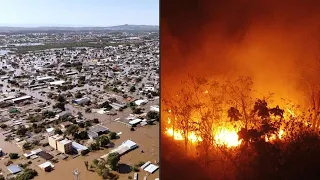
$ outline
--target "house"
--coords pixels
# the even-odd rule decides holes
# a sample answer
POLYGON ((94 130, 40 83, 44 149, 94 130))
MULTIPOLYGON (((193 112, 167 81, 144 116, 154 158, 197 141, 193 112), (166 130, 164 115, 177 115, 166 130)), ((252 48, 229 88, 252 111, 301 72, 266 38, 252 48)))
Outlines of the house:
POLYGON ((116 152, 120 154, 120 156, 121 156, 130 151, 134 149, 138 148, 138 145, 134 142, 130 140, 126 140, 128 141, 125 141, 119 146, 112 150, 108 153, 100 157, 102 159, 103 159, 107 158, 110 153, 112 153, 116 152))
POLYGON ((50 172, 54 167, 54 165, 50 162, 48 161, 44 163, 39 165, 39 167, 43 170, 47 172, 50 172))
POLYGON ((143 121, 140 119, 135 119, 130 121, 129 120, 129 124, 132 126, 134 126, 140 123, 141 122, 143 121))
POLYGON ((159 167, 153 164, 149 161, 147 162, 143 165, 141 166, 141 170, 142 169, 151 174, 155 172, 155 171, 159 169, 159 167))
POLYGON ((60 86, 64 84, 66 82, 62 80, 60 80, 58 81, 50 82, 49 85, 52 86, 60 86))
POLYGON ((144 105, 149 101, 140 99, 138 100, 136 100, 135 103, 136 105, 141 106, 139 105, 144 105))
POLYGON ((126 104, 112 103, 111 102, 110 106, 115 109, 118 110, 122 109, 126 107, 126 104))
POLYGON ((47 128, 46 131, 48 133, 50 133, 54 131, 54 128, 50 127, 52 128, 47 128))
POLYGON ((57 142, 57 147, 58 151, 59 151, 63 153, 68 154, 72 152, 72 141, 68 140, 69 139, 65 139, 57 142))
POLYGON ((12 103, 18 103, 23 101, 32 99, 32 96, 23 96, 21 97, 12 99, 12 101, 11 99, 12 103))
POLYGON ((138 145, 134 142, 130 140, 126 140, 128 141, 124 141, 122 144, 122 145, 126 146, 131 150, 132 150, 138 147, 138 145))
POLYGON ((72 102, 73 104, 82 105, 87 103, 91 100, 87 97, 83 97, 83 98, 72 100, 72 102))
POLYGON ((64 118, 72 115, 72 113, 68 111, 63 111, 56 115, 57 118, 64 118))
POLYGON ((11 165, 6 168, 11 172, 9 173, 16 174, 22 171, 23 169, 17 165, 11 165))
POLYGON ((62 122, 60 125, 63 129, 68 128, 71 124, 72 126, 72 123, 67 121, 68 122, 62 122))
POLYGON ((53 158, 53 156, 48 153, 47 153, 43 151, 42 151, 37 154, 37 155, 46 160, 54 159, 53 158))
POLYGON ((109 129, 101 125, 97 124, 98 125, 95 125, 89 128, 88 132, 87 130, 88 136, 90 139, 94 139, 103 134, 105 134, 109 132, 109 129))
POLYGON ((159 111, 159 106, 157 105, 153 105, 155 106, 150 106, 150 111, 160 112, 159 111))
POLYGON ((69 76, 70 75, 74 75, 79 73, 77 72, 66 72, 68 73, 64 73, 69 76))
POLYGON ((39 77, 36 79, 39 83, 44 82, 50 82, 54 81, 54 77, 47 76, 45 77, 39 77))

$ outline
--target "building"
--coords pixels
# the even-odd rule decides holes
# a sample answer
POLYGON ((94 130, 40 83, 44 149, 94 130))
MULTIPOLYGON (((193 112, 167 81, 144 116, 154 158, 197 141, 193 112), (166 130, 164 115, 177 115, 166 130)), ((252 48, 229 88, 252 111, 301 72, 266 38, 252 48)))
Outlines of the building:
POLYGON ((153 174, 157 169, 158 171, 159 167, 153 164, 149 161, 147 162, 143 165, 141 166, 141 170, 142 169, 147 172, 151 174, 153 174))
POLYGON ((160 109, 158 105, 153 105, 155 106, 150 106, 150 111, 152 111, 159 112, 159 108, 160 109))
POLYGON ((68 73, 64 73, 69 76, 70 75, 74 75, 79 73, 77 72, 66 72, 68 73))
POLYGON ((148 103, 148 101, 146 100, 138 99, 140 100, 136 100, 135 103, 136 105, 141 106, 139 105, 144 105, 148 103))
POLYGON ((47 172, 50 172, 54 167, 54 165, 50 162, 48 161, 44 163, 39 165, 39 167, 43 170, 47 172))
POLYGON ((54 158, 51 154, 50 154, 46 152, 42 151, 37 154, 37 155, 42 158, 46 160, 50 160, 54 158))
POLYGON ((59 125, 64 129, 69 127, 72 123, 68 121, 66 122, 64 122, 59 125))
POLYGON ((75 104, 80 105, 88 103, 90 100, 88 97, 83 97, 83 98, 72 100, 72 103, 75 104))
POLYGON ((60 86, 64 84, 66 82, 62 80, 59 81, 56 81, 48 83, 51 85, 49 86, 60 86))
POLYGON ((55 149, 57 149, 57 142, 62 140, 63 138, 63 136, 56 134, 58 135, 50 136, 48 138, 49 145, 55 149))
POLYGON ((48 77, 38 77, 37 80, 39 83, 46 82, 50 82, 54 81, 54 77, 46 76, 48 77))
POLYGON ((61 152, 61 153, 68 154, 72 152, 72 141, 68 140, 69 139, 65 139, 61 141, 58 141, 57 144, 57 150, 61 152))
POLYGON ((132 126, 135 126, 143 121, 140 119, 135 119, 130 121, 129 120, 129 124, 132 126))
POLYGON ((25 100, 29 100, 32 99, 32 96, 24 96, 10 100, 14 103, 17 103, 21 102, 25 100))
POLYGON ((103 159, 107 158, 110 153, 112 153, 116 152, 120 154, 120 156, 121 156, 128 152, 137 148, 138 148, 138 145, 134 142, 130 140, 126 140, 128 141, 125 141, 119 146, 115 148, 108 153, 100 157, 102 159, 103 159))
POLYGON ((101 125, 97 124, 98 125, 95 125, 89 128, 89 130, 87 132, 90 139, 94 139, 103 134, 107 134, 109 131, 109 129, 101 125))
POLYGON ((72 113, 68 111, 63 111, 56 115, 57 118, 64 118, 72 115, 72 113))
POLYGON ((23 169, 17 165, 11 165, 6 168, 11 172, 9 173, 16 174, 22 171, 23 169))
POLYGON ((116 110, 118 110, 122 109, 126 107, 126 104, 112 103, 109 105, 116 110))
POLYGON ((87 147, 73 141, 72 142, 72 148, 76 150, 79 154, 83 151, 85 150, 89 150, 88 149, 87 147))

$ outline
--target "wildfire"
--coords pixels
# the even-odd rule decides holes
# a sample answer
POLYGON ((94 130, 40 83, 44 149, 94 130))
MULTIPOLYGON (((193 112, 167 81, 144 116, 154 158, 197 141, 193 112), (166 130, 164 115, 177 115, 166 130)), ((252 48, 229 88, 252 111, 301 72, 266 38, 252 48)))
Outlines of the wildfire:
MULTIPOLYGON (((234 130, 229 130, 226 128, 221 128, 215 133, 214 138, 214 143, 217 145, 224 145, 227 147, 235 147, 241 144, 241 140, 239 140, 237 132, 234 130)), ((184 140, 183 133, 181 130, 173 130, 173 128, 167 128, 166 131, 166 133, 174 139, 179 141, 184 140)), ((199 142, 203 141, 201 137, 196 135, 194 132, 190 132, 187 137, 189 141, 193 143, 199 142)))
POLYGON ((225 145, 227 147, 235 147, 241 144, 241 139, 240 141, 237 132, 233 130, 229 130, 225 128, 221 128, 215 135, 215 143, 218 145, 225 145))
POLYGON ((284 130, 280 129, 278 133, 276 134, 272 134, 272 135, 268 137, 269 136, 265 136, 265 141, 267 142, 271 142, 277 139, 278 138, 281 140, 285 134, 284 130))

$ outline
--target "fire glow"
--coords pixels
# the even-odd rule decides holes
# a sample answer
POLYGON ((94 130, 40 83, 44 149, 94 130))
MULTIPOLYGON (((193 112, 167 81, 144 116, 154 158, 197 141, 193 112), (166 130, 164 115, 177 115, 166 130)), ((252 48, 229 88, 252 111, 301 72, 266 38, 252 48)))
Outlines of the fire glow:
MULTIPOLYGON (((221 128, 215 128, 217 129, 214 134, 214 144, 219 146, 234 147, 239 146, 241 143, 241 139, 240 141, 236 130, 232 130, 228 128, 224 127, 219 127, 221 128)), ((172 129, 174 128, 167 128, 166 130, 166 134, 172 137, 173 137, 174 140, 180 141, 184 140, 183 131, 178 129, 174 130, 172 129)), ((202 140, 203 139, 199 136, 197 136, 195 132, 189 132, 187 137, 190 142, 193 143, 201 142, 202 140)), ((171 120, 172 119, 168 118, 168 124, 170 124, 171 120)))
MULTIPOLYGON (((214 140, 213 144, 217 146, 224 146, 228 148, 236 147, 240 145, 241 145, 242 141, 239 137, 238 134, 238 130, 235 129, 222 126, 223 127, 218 127, 214 128, 213 132, 214 134, 214 140)), ((175 140, 179 141, 183 141, 185 139, 183 133, 183 131, 179 129, 175 129, 175 131, 171 126, 170 128, 166 128, 165 134, 166 134, 171 137, 175 140)), ((272 142, 276 140, 280 140, 284 137, 285 133, 284 129, 280 129, 277 133, 272 134, 268 136, 266 134, 265 138, 265 142, 272 142)), ((189 132, 187 137, 189 142, 193 144, 200 142, 202 142, 202 138, 199 136, 194 132, 189 132)), ((169 117, 167 123, 169 124, 171 123, 171 119, 169 117)), ((289 112, 289 114, 293 113, 294 112, 289 112)))

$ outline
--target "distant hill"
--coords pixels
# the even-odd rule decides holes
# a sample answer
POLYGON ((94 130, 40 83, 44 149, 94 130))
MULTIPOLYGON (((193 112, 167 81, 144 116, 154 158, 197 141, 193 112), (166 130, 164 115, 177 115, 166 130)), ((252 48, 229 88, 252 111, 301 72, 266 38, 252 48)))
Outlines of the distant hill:
POLYGON ((132 31, 157 31, 159 30, 159 26, 145 25, 130 25, 126 24, 124 25, 113 26, 107 27, 12 27, 0 26, 0 32, 4 33, 17 32, 38 32, 57 31, 103 31, 107 30, 114 31, 127 31, 125 30, 132 31))
POLYGON ((149 30, 154 31, 159 30, 159 26, 143 25, 132 25, 124 24, 126 25, 122 25, 116 26, 106 27, 106 29, 111 30, 149 30))

